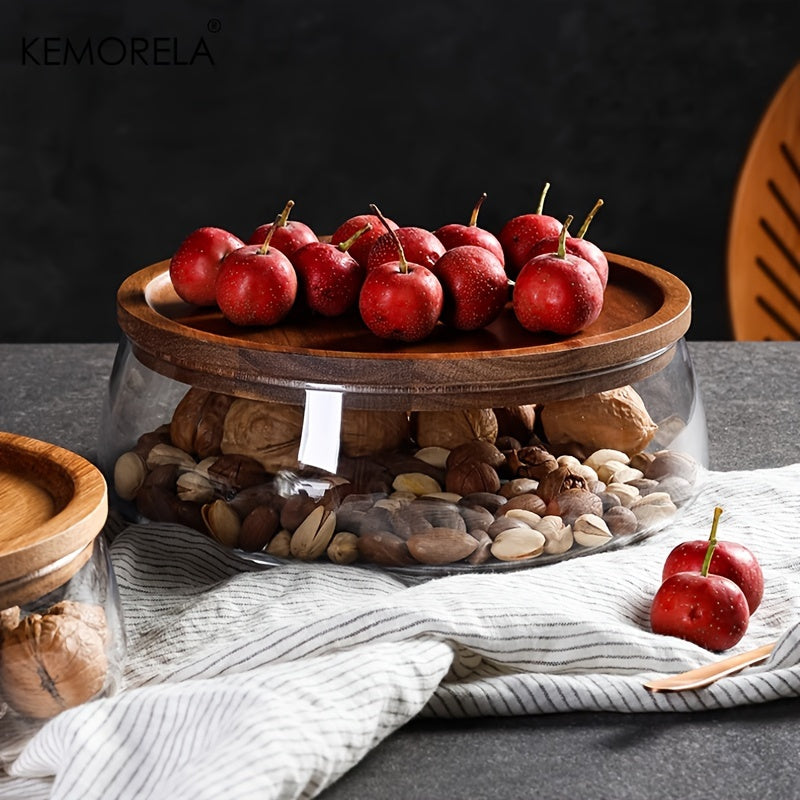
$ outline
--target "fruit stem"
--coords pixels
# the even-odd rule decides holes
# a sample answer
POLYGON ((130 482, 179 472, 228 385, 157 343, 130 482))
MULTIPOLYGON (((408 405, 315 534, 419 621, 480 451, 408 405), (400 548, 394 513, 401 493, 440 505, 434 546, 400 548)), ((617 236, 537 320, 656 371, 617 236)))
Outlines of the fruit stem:
POLYGON ((536 214, 542 214, 545 200, 547 194, 550 187, 550 183, 546 182, 541 193, 538 205, 536 209, 536 214))
POLYGON ((487 197, 487 195, 484 191, 473 208, 469 222, 469 227, 477 227, 477 220, 480 209, 484 201, 487 197))
POLYGON ((404 274, 408 273, 408 263, 406 259, 402 245, 394 229, 390 228, 386 219, 378 207, 374 204, 370 204, 371 210, 376 214, 387 229, 393 240, 398 250, 398 259, 400 263, 400 272, 404 274))
POLYGON ((558 242, 557 257, 562 259, 566 259, 566 240, 568 228, 573 220, 573 216, 569 215, 566 219, 562 227, 558 242))
POLYGON ((714 515, 709 540, 709 545, 707 549, 701 570, 702 577, 707 577, 713 554, 717 544, 716 533, 719 519, 722 513, 722 508, 716 507, 714 511, 714 515))
POLYGON ((268 230, 267 235, 264 242, 258 250, 258 254, 265 255, 268 251, 270 242, 277 227, 279 227, 279 222, 281 218, 280 213, 268 230))
POLYGON ((278 227, 282 227, 286 226, 288 218, 292 208, 295 204, 293 200, 289 200, 286 204, 283 210, 280 214, 276 223, 278 227))
POLYGON ((602 206, 604 202, 602 199, 598 199, 592 209, 587 216, 579 230, 575 238, 583 239, 590 224, 596 213, 602 206))
POLYGON ((336 245, 340 251, 345 252, 349 249, 360 236, 372 229, 372 225, 370 223, 366 223, 366 225, 352 234, 349 238, 336 245))

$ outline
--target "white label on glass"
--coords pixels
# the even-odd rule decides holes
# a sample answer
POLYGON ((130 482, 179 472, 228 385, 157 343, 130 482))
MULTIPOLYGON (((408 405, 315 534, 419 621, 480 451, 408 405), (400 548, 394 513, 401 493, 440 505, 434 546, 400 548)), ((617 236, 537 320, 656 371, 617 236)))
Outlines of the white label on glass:
POLYGON ((338 467, 342 405, 342 393, 329 391, 306 389, 305 407, 298 459, 304 465, 317 467, 335 474, 338 467))

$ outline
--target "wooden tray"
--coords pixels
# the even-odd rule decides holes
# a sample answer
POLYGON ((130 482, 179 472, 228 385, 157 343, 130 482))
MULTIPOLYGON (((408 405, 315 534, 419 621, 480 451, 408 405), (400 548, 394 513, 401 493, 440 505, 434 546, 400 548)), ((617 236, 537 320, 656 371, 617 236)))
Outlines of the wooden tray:
POLYGON ((345 391, 344 404, 351 407, 407 409, 504 406, 525 402, 543 402, 605 390, 641 379, 662 369, 672 357, 675 345, 691 324, 691 294, 678 278, 657 267, 622 256, 607 253, 611 265, 601 318, 581 333, 571 337, 528 333, 518 323, 509 304, 499 319, 486 329, 464 334, 440 324, 428 340, 410 345, 388 342, 372 335, 355 314, 326 321, 297 312, 277 327, 245 329, 228 323, 217 309, 200 309, 181 302, 169 279, 169 261, 161 261, 134 274, 123 282, 117 296, 118 320, 138 359, 154 371, 182 382, 220 392, 297 404, 303 403, 306 388, 331 389, 345 391))
POLYGON ((100 471, 80 456, 51 444, 9 433, 0 432, 0 609, 33 601, 66 582, 91 556, 94 540, 106 521, 107 509, 106 483, 100 471))

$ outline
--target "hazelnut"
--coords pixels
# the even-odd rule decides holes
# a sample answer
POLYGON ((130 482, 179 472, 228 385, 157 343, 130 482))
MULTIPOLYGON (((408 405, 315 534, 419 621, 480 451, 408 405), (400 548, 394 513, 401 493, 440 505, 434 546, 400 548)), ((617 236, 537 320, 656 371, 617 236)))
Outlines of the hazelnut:
POLYGON ((358 536, 353 533, 345 531, 340 531, 334 535, 326 551, 329 560, 334 563, 344 565, 352 563, 357 560, 359 555, 358 546, 358 536))

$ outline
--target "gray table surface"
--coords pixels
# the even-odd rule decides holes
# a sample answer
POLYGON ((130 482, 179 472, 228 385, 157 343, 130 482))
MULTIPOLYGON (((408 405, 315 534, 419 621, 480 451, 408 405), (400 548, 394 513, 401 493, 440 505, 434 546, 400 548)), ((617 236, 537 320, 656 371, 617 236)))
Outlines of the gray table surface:
MULTIPOLYGON (((640 798, 657 799, 729 798, 738 800, 800 797, 800 703, 799 699, 728 710, 680 714, 619 714, 586 712, 527 717, 449 721, 414 720, 389 738, 322 795, 327 800, 485 798, 640 798)), ((800 461, 800 407, 796 395, 800 373, 800 343, 689 342, 689 347, 706 410, 711 468, 726 471, 780 466, 800 461)), ((56 443, 94 460, 103 400, 117 345, 113 344, 60 345, 0 344, 0 429, 56 443)))

